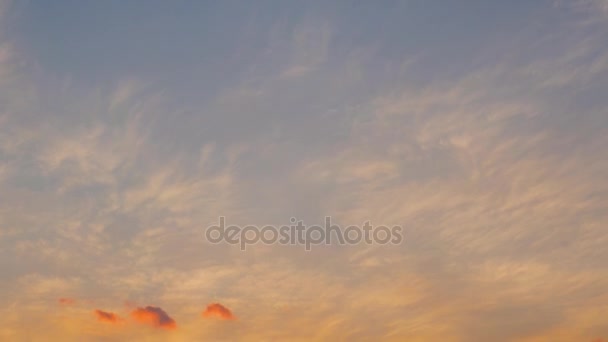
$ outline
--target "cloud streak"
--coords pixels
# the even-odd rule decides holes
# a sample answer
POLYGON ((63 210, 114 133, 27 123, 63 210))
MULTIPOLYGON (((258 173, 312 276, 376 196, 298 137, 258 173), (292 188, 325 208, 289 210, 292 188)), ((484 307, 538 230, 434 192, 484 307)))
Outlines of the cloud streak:
POLYGON ((76 300, 71 298, 63 298, 63 297, 58 299, 58 303, 61 305, 67 306, 74 305, 76 302, 76 300))
POLYGON ((116 314, 111 312, 107 312, 102 310, 97 309, 93 311, 96 317, 97 317, 98 321, 102 322, 115 324, 120 322, 121 318, 116 314))

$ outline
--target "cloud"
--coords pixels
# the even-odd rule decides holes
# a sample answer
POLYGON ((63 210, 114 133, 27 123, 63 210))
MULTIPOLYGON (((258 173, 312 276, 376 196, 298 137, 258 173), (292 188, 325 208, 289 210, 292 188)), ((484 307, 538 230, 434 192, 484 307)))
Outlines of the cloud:
POLYGON ((176 329, 177 325, 174 319, 169 316, 164 310, 159 307, 146 306, 145 308, 138 308, 131 312, 131 316, 137 321, 141 323, 149 324, 156 327, 168 329, 176 329))
POLYGON ((213 303, 208 305, 206 309, 203 313, 203 317, 217 317, 221 319, 228 320, 232 320, 236 318, 230 310, 221 304, 217 303, 213 303))
POLYGON ((64 305, 71 305, 75 304, 76 301, 74 299, 70 298, 59 298, 58 300, 59 304, 64 305))
MULTIPOLYGON (((602 176, 608 165, 600 156, 606 130, 604 88, 608 57, 603 39, 561 30, 541 38, 537 33, 560 28, 538 24, 528 35, 495 42, 515 57, 485 65, 482 55, 475 64, 482 69, 464 70, 422 81, 426 58, 419 58, 405 74, 395 68, 406 55, 388 66, 383 56, 362 45, 349 57, 343 33, 296 27, 289 61, 271 59, 279 69, 269 73, 265 65, 249 65, 252 75, 231 85, 203 107, 187 102, 188 113, 180 117, 155 113, 182 113, 171 104, 154 107, 133 81, 91 94, 46 80, 57 91, 28 85, 14 62, 23 60, 14 46, 0 43, 0 190, 6 199, 0 210, 0 248, 8 263, 1 283, 5 321, 0 330, 0 340, 32 340, 22 322, 45 318, 44 340, 101 339, 84 333, 133 334, 112 339, 139 340, 156 329, 99 331, 112 315, 88 306, 84 315, 66 305, 61 315, 48 315, 59 296, 74 295, 79 306, 90 297, 117 303, 128 293, 132 299, 155 298, 181 322, 173 337, 188 340, 283 340, 295 335, 304 340, 380 339, 385 340, 504 340, 552 334, 539 340, 588 341, 604 332, 606 271, 605 263, 607 184, 602 176), (303 217, 307 224, 330 213, 340 225, 364 223, 404 225, 407 234, 403 246, 329 246, 312 255, 287 246, 257 246, 246 254, 223 246, 202 245, 201 229, 224 213, 240 223, 286 223, 289 216, 303 217), (227 304, 249 322, 214 326, 200 321, 235 317, 225 306, 204 301, 207 294, 232 299, 227 304), (381 70, 394 75, 384 81, 381 70), (48 326, 64 335, 50 335, 48 326), (343 52, 329 51, 337 44, 343 52), (289 79, 274 80, 280 73, 289 79)), ((119 312, 122 318, 169 330, 177 324, 162 309, 132 305, 119 312)))
POLYGON ((113 324, 118 323, 121 319, 117 314, 110 312, 103 311, 98 309, 97 308, 94 312, 98 320, 98 321, 102 322, 113 323, 113 324))

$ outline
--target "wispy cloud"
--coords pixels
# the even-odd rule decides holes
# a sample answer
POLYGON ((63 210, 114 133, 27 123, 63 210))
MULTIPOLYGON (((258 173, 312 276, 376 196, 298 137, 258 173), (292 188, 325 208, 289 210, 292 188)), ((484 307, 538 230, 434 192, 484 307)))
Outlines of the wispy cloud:
POLYGON ((70 298, 59 298, 58 301, 59 304, 64 305, 72 305, 76 303, 76 301, 74 299, 70 298))
POLYGON ((107 312, 102 310, 97 309, 93 311, 96 317, 97 317, 98 321, 103 322, 115 324, 120 322, 121 318, 116 314, 111 312, 107 312))
MULTIPOLYGON (((35 55, 40 42, 26 35, 54 25, 51 14, 23 24, 29 31, 16 35, 3 28, 0 34, 0 282, 1 340, 55 339, 60 340, 153 340, 169 336, 145 326, 171 330, 170 340, 303 340, 589 341, 608 334, 606 251, 608 212, 605 147, 608 143, 605 94, 608 71, 607 30, 603 1, 578 1, 564 6, 509 4, 495 10, 508 17, 500 30, 468 16, 466 4, 456 6, 439 26, 425 26, 426 18, 443 15, 440 6, 404 6, 408 11, 376 5, 311 5, 310 9, 260 8, 247 17, 235 31, 222 31, 222 39, 241 38, 238 51, 205 50, 205 63, 191 70, 166 55, 166 64, 158 65, 141 56, 133 56, 133 73, 116 78, 101 59, 81 64, 104 70, 83 81, 79 65, 61 65, 62 41, 35 55), (222 214, 235 224, 285 224, 292 215, 314 225, 330 214, 337 224, 398 224, 405 228, 404 244, 397 246, 324 246, 311 254, 286 246, 254 246, 245 253, 225 245, 206 244, 203 230, 222 214), (141 303, 156 300, 172 312, 153 306, 129 306, 125 314, 99 310, 126 301, 141 303), (225 63, 227 54, 239 61, 239 69, 215 77, 211 66, 225 63), (158 67, 158 74, 137 74, 143 64, 158 67), (30 321, 40 322, 44 336, 28 328, 30 321), (474 33, 450 21, 469 22, 474 33), (201 312, 210 297, 228 305, 212 302, 201 312), (194 85, 184 79, 205 79, 194 85), (112 329, 121 320, 125 329, 112 329), (47 314, 62 304, 66 309, 47 314)), ((115 30, 125 30, 124 38, 114 37, 111 46, 127 46, 140 31, 151 37, 164 36, 136 20, 115 30)), ((86 27, 69 28, 86 37, 86 27)), ((215 19, 199 21, 213 26, 215 19)))

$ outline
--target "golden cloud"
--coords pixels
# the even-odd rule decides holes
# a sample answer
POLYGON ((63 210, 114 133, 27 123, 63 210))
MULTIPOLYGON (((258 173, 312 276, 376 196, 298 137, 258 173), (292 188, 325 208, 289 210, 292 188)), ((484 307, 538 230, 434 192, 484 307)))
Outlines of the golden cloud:
POLYGON ((212 303, 207 306, 206 310, 202 313, 203 317, 215 317, 226 320, 232 320, 236 318, 230 310, 221 304, 217 303, 212 303))
POLYGON ((144 309, 140 307, 132 311, 131 315, 136 321, 154 326, 155 327, 167 329, 176 329, 177 325, 174 319, 169 316, 164 310, 159 307, 146 306, 144 309))

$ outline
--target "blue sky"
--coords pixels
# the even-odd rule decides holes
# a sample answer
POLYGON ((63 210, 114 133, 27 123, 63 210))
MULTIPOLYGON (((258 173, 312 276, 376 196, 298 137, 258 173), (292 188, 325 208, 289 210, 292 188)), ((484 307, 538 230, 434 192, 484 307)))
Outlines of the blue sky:
POLYGON ((120 341, 265 340, 324 341, 347 340, 428 341, 597 341, 608 338, 606 282, 608 199, 606 144, 608 137, 608 4, 605 0, 503 1, 308 1, 0 1, 0 303, 2 340, 120 341), (287 224, 292 217, 317 225, 327 216, 342 227, 370 222, 405 228, 401 245, 321 245, 307 252, 301 246, 255 245, 243 252, 235 245, 208 243, 203 232, 221 216, 237 225, 287 224))

